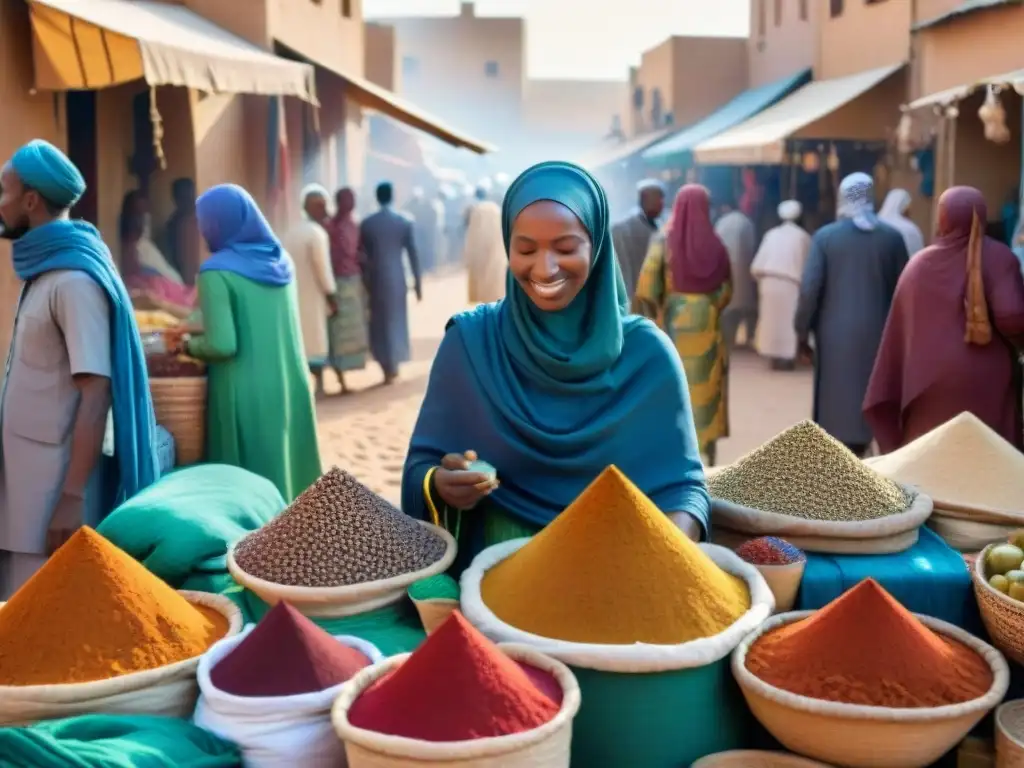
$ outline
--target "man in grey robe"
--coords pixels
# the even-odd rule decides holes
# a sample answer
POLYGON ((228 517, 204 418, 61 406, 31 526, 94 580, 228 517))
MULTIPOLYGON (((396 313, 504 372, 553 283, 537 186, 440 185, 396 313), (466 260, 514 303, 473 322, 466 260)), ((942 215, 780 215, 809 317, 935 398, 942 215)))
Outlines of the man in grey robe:
POLYGON ((754 342, 758 315, 756 282, 751 275, 751 267, 756 251, 756 235, 753 223, 739 208, 733 196, 729 194, 721 199, 719 210, 720 215, 715 226, 716 233, 725 246, 730 260, 732 288, 732 299, 722 314, 721 322, 724 339, 730 349, 735 347, 739 328, 745 327, 745 346, 751 346, 754 342))
POLYGON ((364 220, 360 227, 361 242, 364 256, 364 273, 369 299, 371 353, 382 368, 385 384, 392 384, 397 377, 399 365, 410 360, 410 349, 407 298, 408 288, 404 258, 407 254, 418 301, 422 300, 421 274, 412 220, 392 209, 393 189, 390 183, 385 182, 378 185, 375 195, 381 209, 364 220))
POLYGON ((632 299, 651 238, 658 230, 658 220, 664 210, 665 196, 665 189, 658 180, 646 180, 637 185, 638 206, 629 216, 612 226, 613 245, 619 262, 625 283, 628 297, 632 299))
POLYGON ((872 178, 862 172, 845 177, 840 186, 838 220, 818 230, 812 240, 811 252, 804 272, 795 324, 803 356, 812 357, 809 340, 813 333, 814 389, 813 419, 824 429, 858 455, 864 455, 872 440, 871 431, 862 414, 862 406, 898 280, 909 259, 904 240, 898 231, 879 221, 874 210, 874 191, 872 178))

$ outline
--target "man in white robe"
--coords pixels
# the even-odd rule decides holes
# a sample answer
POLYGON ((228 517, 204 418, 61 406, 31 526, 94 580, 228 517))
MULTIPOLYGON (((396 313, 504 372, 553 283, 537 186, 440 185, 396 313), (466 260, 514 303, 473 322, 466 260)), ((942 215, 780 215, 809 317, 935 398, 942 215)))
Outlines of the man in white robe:
POLYGON ((798 303, 802 276, 811 246, 811 236, 798 224, 803 208, 797 200, 786 200, 779 205, 778 214, 782 223, 765 234, 751 267, 751 275, 757 281, 759 292, 759 318, 756 336, 756 347, 759 354, 771 361, 774 370, 790 370, 794 369, 798 348, 798 339, 794 326, 795 315, 798 303))
POLYGON ((909 256, 912 257, 924 248, 925 244, 923 235, 919 227, 910 219, 906 215, 912 203, 912 197, 906 189, 896 188, 889 191, 878 214, 878 218, 883 222, 897 229, 903 237, 909 256))
POLYGON ((328 319, 336 310, 334 298, 337 288, 330 260, 330 240, 323 223, 328 220, 328 192, 319 185, 309 185, 301 192, 302 208, 302 220, 288 232, 283 244, 294 263, 300 322, 305 353, 310 369, 316 380, 316 393, 319 398, 324 394, 323 372, 328 360, 328 319))
POLYGON ((464 248, 464 259, 468 273, 468 299, 470 304, 495 302, 505 297, 508 259, 504 244, 501 221, 501 208, 488 197, 488 190, 482 185, 476 190, 476 202, 467 210, 467 224, 464 248))

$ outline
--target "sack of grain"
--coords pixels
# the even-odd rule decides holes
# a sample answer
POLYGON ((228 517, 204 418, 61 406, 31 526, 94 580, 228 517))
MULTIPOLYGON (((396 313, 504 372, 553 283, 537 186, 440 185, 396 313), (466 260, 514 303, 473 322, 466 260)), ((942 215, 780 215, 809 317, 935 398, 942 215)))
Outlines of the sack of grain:
POLYGON ((854 539, 860 552, 890 551, 901 542, 908 548, 917 540, 915 533, 932 512, 932 499, 912 487, 902 486, 878 474, 813 422, 805 421, 791 427, 735 463, 707 473, 708 488, 712 498, 712 523, 740 533, 781 536, 789 540, 800 539, 803 550, 831 552, 830 541, 854 539))

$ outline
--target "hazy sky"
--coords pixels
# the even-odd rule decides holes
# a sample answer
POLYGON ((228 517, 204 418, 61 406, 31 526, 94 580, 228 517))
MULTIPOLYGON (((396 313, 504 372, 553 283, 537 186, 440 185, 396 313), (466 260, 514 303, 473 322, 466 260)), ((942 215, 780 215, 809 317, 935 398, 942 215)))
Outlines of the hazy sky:
MULTIPOLYGON (((479 0, 478 15, 524 15, 528 24, 528 75, 535 78, 626 79, 629 66, 639 63, 639 54, 673 34, 746 36, 749 28, 749 0, 562 0, 479 0)), ((369 18, 381 18, 391 15, 455 15, 459 9, 459 0, 364 0, 364 13, 369 18)))

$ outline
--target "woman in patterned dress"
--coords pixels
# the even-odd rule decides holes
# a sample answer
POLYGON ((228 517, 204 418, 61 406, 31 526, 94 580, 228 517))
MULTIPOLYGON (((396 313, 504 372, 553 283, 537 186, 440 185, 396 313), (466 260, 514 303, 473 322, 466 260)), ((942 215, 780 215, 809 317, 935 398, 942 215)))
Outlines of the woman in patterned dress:
POLYGON ((730 265, 726 249, 715 233, 710 216, 710 198, 707 188, 689 183, 679 190, 665 234, 653 238, 637 284, 634 308, 637 313, 658 320, 675 345, 685 370, 701 453, 710 467, 715 464, 717 440, 728 436, 728 358, 720 323, 721 313, 731 299, 730 265))

